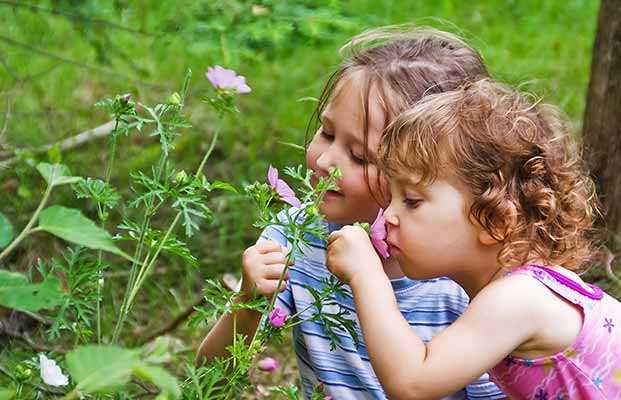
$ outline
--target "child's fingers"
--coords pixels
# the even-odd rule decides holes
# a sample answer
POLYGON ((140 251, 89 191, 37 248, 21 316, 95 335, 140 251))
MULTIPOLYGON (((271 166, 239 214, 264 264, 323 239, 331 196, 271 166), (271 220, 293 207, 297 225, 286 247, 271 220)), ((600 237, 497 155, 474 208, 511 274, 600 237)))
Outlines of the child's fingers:
POLYGON ((257 243, 255 247, 259 254, 263 254, 273 252, 281 252, 282 250, 281 251, 282 246, 277 242, 272 240, 268 240, 257 243))
MULTIPOLYGON (((270 296, 275 293, 277 288, 278 282, 277 280, 268 280, 270 281, 265 281, 260 284, 258 288, 259 293, 261 293, 267 296, 270 296)), ((280 287, 278 291, 282 291, 286 289, 286 285, 287 285, 286 281, 282 281, 280 287)))
POLYGON ((259 257, 260 262, 266 265, 277 264, 284 264, 286 261, 286 256, 284 255, 280 252, 273 252, 269 253, 261 254, 259 257))
POLYGON ((328 237, 328 241, 327 239, 328 244, 330 244, 339 238, 340 234, 340 232, 338 231, 333 231, 328 237))
MULTIPOLYGON (((284 264, 275 264, 271 265, 265 265, 263 268, 263 277, 266 279, 274 280, 278 280, 280 277, 284 268, 284 264)), ((287 271, 284 277, 285 280, 289 278, 289 271, 287 271)))

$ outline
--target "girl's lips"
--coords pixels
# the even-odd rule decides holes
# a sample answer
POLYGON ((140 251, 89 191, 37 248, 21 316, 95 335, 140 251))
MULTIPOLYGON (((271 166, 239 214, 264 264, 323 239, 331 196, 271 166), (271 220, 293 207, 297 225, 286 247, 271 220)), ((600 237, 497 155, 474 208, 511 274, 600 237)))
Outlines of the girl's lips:
POLYGON ((393 256, 399 253, 400 249, 399 247, 393 244, 389 241, 387 241, 388 246, 390 255, 393 256))
POLYGON ((330 197, 343 196, 343 194, 337 191, 331 190, 327 191, 326 190, 325 197, 330 197))

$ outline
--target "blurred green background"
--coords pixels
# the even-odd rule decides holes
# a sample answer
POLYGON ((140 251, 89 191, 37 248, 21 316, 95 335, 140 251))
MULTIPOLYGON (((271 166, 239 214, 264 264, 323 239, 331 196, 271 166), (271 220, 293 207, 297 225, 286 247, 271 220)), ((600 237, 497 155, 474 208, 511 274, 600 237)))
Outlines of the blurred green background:
MULTIPOLYGON (((215 114, 198 98, 210 88, 204 74, 208 66, 219 64, 246 76, 253 92, 239 97, 240 114, 228 119, 220 141, 206 169, 209 178, 228 181, 239 187, 255 180, 263 180, 270 162, 278 167, 303 163, 303 152, 285 143, 303 144, 314 102, 299 99, 318 97, 325 82, 340 61, 338 49, 352 36, 366 29, 389 24, 408 23, 431 26, 461 35, 481 52, 495 78, 516 85, 560 106, 571 118, 578 133, 581 127, 599 2, 595 0, 535 0, 287 1, 198 0, 160 1, 51 0, 20 2, 0 1, 0 129, 5 132, 1 139, 9 148, 26 148, 58 141, 107 122, 109 117, 93 105, 103 98, 129 92, 135 100, 148 104, 164 101, 172 91, 179 90, 187 69, 193 70, 187 116, 194 127, 184 131, 172 156, 179 168, 194 169, 214 132, 215 114)), ((203 280, 228 271, 239 272, 241 251, 257 238, 252 204, 241 196, 220 195, 213 198, 214 219, 204 226, 203 232, 188 241, 201 264, 195 269, 164 255, 149 286, 142 292, 132 324, 137 334, 176 313, 200 295, 203 280)), ((26 223, 45 186, 33 168, 21 162, 0 171, 0 208, 19 229, 26 223)), ((129 172, 145 168, 157 160, 160 145, 145 133, 121 138, 119 160, 111 182, 128 192, 129 172)), ((76 175, 102 177, 106 159, 105 139, 95 140, 84 146, 61 154, 54 150, 38 157, 42 160, 63 161, 76 175)), ((10 259, 13 269, 25 269, 38 258, 63 249, 65 244, 34 235, 10 259)), ((94 209, 89 209, 66 188, 54 194, 52 201, 77 206, 94 218, 94 209)), ((111 268, 109 277, 122 283, 127 271, 111 268)), ((122 295, 111 289, 106 293, 108 304, 119 302, 122 295)), ((154 224, 162 226, 171 219, 164 212, 154 224)), ((186 331, 194 344, 203 333, 186 331)))

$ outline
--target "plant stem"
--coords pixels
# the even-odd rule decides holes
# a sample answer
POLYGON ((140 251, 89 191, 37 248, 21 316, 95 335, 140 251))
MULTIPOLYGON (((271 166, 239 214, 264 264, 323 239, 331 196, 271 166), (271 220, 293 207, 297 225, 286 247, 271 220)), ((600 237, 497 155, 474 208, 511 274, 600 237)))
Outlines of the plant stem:
POLYGON ((34 231, 31 229, 37 220, 39 215, 45 206, 50 196, 53 186, 52 184, 48 185, 41 201, 25 227, 9 246, 3 250, 0 254, 0 261, 6 257, 13 249, 19 245, 24 238, 34 231))
MULTIPOLYGON (((101 328, 101 307, 102 285, 102 281, 103 277, 101 269, 101 264, 103 256, 103 251, 99 249, 97 255, 98 279, 97 284, 96 318, 97 343, 101 344, 102 335, 101 328)), ((114 162, 116 157, 117 137, 116 133, 119 125, 120 115, 115 120, 115 125, 112 133, 110 149, 110 155, 107 164, 105 175, 105 183, 109 184, 111 177, 114 162)), ((97 206, 100 211, 99 214, 101 222, 101 227, 105 229, 105 221, 103 217, 104 206, 103 206, 98 202, 97 206)))
MULTIPOLYGON (((170 225, 166 233, 160 242, 153 256, 147 254, 140 268, 136 273, 137 267, 136 260, 141 257, 141 253, 137 251, 137 256, 134 257, 134 261, 127 290, 121 308, 121 312, 113 336, 112 343, 115 343, 125 322, 126 317, 132 305, 134 299, 142 284, 151 270, 160 252, 182 215, 182 211, 179 211, 170 225)), ((195 178, 201 174, 205 164, 212 153, 219 137, 222 115, 218 121, 218 125, 207 151, 195 173, 195 178)), ((142 229, 138 248, 143 247, 145 234, 150 218, 145 212, 145 222, 142 229)), ((160 163, 160 167, 163 167, 163 163, 160 163)))
MULTIPOLYGON (((128 301, 132 289, 135 285, 136 275, 138 267, 138 261, 142 256, 142 252, 146 235, 152 216, 150 209, 152 205, 152 199, 149 199, 144 213, 140 231, 140 237, 137 246, 135 250, 126 291, 124 295, 119 314, 119 319, 116 324, 111 344, 113 344, 117 341, 123 326, 131 304, 128 301)), ((164 164, 167 157, 166 154, 162 153, 159 160, 156 172, 156 176, 159 181, 161 175, 162 167, 164 164)))
MULTIPOLYGON (((237 334, 237 315, 238 314, 234 313, 233 318, 233 346, 234 350, 236 348, 237 334)), ((236 359, 234 356, 233 361, 233 368, 237 367, 236 366, 236 359)))
MULTIPOLYGON (((276 287, 276 291, 272 297, 269 306, 267 310, 268 315, 273 310, 276 300, 278 296, 278 290, 280 287, 288 270, 288 266, 290 262, 294 260, 295 256, 295 249, 297 249, 298 239, 294 236, 292 243, 292 249, 288 255, 285 263, 285 267, 280 275, 278 283, 276 287)), ((252 348, 255 342, 259 332, 262 329, 258 328, 255 332, 250 343, 249 347, 252 348)))

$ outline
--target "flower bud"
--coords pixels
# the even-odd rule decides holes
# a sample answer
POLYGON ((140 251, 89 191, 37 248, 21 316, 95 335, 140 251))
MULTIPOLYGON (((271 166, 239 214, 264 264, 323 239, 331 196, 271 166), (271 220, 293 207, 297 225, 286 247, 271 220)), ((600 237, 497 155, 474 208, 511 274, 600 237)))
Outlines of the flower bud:
POLYGON ((167 102, 170 105, 180 105, 182 101, 182 99, 178 92, 174 92, 168 97, 167 102))
POLYGON ((184 170, 180 170, 175 176, 174 178, 174 182, 176 185, 180 185, 189 182, 189 177, 185 171, 184 170))
POLYGON ((268 317, 269 318, 269 322, 272 326, 276 328, 280 328, 284 325, 286 320, 288 316, 286 312, 279 307, 275 307, 270 313, 268 317))
POLYGON ((22 382, 27 380, 31 377, 32 373, 32 370, 21 364, 18 364, 15 369, 15 379, 22 382))
POLYGON ((317 206, 313 204, 314 205, 307 206, 305 210, 307 214, 311 216, 315 216, 319 215, 319 211, 317 206))
POLYGON ((281 366, 280 365, 279 361, 273 358, 269 357, 266 357, 259 361, 258 365, 259 367, 262 371, 271 372, 279 368, 281 366))

